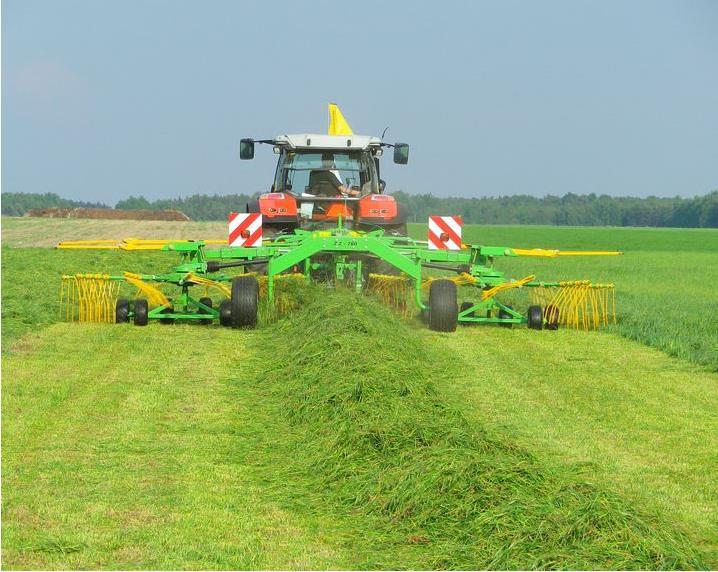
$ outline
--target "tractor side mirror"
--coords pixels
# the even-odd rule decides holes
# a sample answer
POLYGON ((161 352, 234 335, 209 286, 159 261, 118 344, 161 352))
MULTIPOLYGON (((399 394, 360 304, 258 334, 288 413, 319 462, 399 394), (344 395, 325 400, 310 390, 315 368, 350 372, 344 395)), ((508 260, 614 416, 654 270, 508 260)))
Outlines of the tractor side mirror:
POLYGON ((240 159, 246 160, 254 158, 254 140, 250 139, 241 139, 240 144, 240 159))
POLYGON ((386 181, 382 179, 379 179, 379 192, 383 194, 386 187, 386 181))
POLYGON ((409 149, 409 145, 405 143, 396 143, 394 146, 394 154, 393 159, 394 163, 404 165, 408 163, 409 149))

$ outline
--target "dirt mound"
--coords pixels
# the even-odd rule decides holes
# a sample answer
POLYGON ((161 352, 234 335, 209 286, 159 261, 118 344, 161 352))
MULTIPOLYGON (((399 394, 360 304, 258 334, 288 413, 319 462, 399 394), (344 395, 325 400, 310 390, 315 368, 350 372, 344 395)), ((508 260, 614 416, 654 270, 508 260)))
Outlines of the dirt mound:
POLYGON ((50 208, 34 209, 27 212, 25 216, 32 217, 65 218, 100 219, 127 220, 147 220, 170 221, 190 221, 189 217, 180 211, 174 210, 149 210, 145 209, 135 210, 126 210, 95 208, 63 208, 54 207, 50 208))

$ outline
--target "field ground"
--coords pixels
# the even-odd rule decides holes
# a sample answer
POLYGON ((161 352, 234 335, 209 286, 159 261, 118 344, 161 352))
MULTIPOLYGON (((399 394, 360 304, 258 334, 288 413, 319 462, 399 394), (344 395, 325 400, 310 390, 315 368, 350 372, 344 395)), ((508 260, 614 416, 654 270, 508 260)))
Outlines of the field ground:
POLYGON ((538 339, 528 331, 472 328, 459 336, 434 340, 449 354, 464 356, 465 372, 472 372, 449 380, 442 385, 447 395, 455 395, 457 405, 470 418, 514 435, 521 445, 561 462, 587 464, 587 475, 664 514, 670 522, 683 522, 705 549, 716 551, 718 540, 718 376, 668 357, 656 350, 603 333, 558 332, 549 339, 538 339), (488 355, 474 351, 477 347, 490 347, 488 355))
POLYGON ((108 220, 11 217, 3 216, 1 221, 2 225, 2 244, 16 247, 55 247, 58 242, 70 240, 117 239, 130 238, 162 239, 213 238, 227 238, 227 225, 220 222, 135 221, 131 220, 108 220))
MULTIPOLYGON (((258 332, 238 332, 215 327, 150 325, 147 329, 58 323, 57 284, 61 272, 132 269, 143 272, 167 261, 166 253, 84 252, 15 247, 74 238, 193 238, 183 233, 169 237, 166 223, 143 222, 155 230, 103 234, 89 221, 40 220, 60 224, 52 230, 33 219, 2 219, 3 261, 3 459, 3 568, 223 568, 492 567, 568 567, 689 568, 718 566, 718 329, 718 296, 710 284, 718 279, 718 231, 468 227, 466 239, 518 247, 621 248, 628 253, 621 258, 500 261, 516 277, 535 272, 542 278, 586 278, 617 283, 621 323, 611 332, 531 332, 525 329, 463 328, 451 336, 428 332, 414 322, 386 324, 395 339, 383 342, 351 331, 351 320, 338 321, 313 342, 288 319, 258 332), (592 527, 577 535, 547 516, 543 550, 537 546, 535 523, 543 510, 528 498, 558 506, 544 487, 495 493, 506 501, 499 520, 489 521, 457 503, 474 499, 468 489, 432 500, 432 488, 409 490, 413 446, 404 449, 395 438, 435 422, 427 398, 451 405, 475 431, 508 444, 496 450, 492 440, 478 442, 494 468, 476 474, 477 488, 497 486, 503 457, 511 468, 528 463, 539 482, 560 482, 571 490, 583 483, 613 493, 605 514, 622 514, 622 548, 618 551, 604 521, 586 508, 596 506, 592 491, 575 493, 578 506, 566 508, 567 523, 591 517, 592 527), (367 352, 350 346, 354 335, 387 363, 362 366, 367 387, 397 371, 414 382, 413 408, 406 411, 395 396, 373 404, 380 412, 326 409, 332 391, 356 392, 351 363, 367 352), (380 457, 362 444, 335 451, 355 471, 344 478, 333 454, 338 414, 350 416, 348 430, 373 435, 396 435, 380 457), (382 489, 356 502, 340 484, 346 480, 369 492, 381 470, 396 478, 397 498, 382 489), (347 362, 318 353, 334 338, 347 362), (434 383, 438 397, 422 398, 421 387, 434 383), (187 364, 186 347, 201 347, 203 353, 187 364), (505 507, 525 507, 518 517, 505 507), (311 354, 300 370, 296 361, 311 354)), ((366 304, 356 304, 369 327, 385 318, 366 304)), ((205 223, 202 237, 222 238, 223 223, 205 223)), ((456 434, 461 420, 436 427, 437 435, 456 434)), ((442 450, 442 463, 459 468, 463 458, 442 450)), ((309 329, 323 327, 304 311, 309 329)), ((461 447, 480 446, 463 438, 461 447)))
MULTIPOLYGON (((533 273, 540 280, 564 280, 585 279, 616 284, 620 322, 615 328, 618 333, 718 372, 718 340, 715 317, 718 313, 718 297, 715 286, 718 282, 718 231, 710 229, 657 229, 489 226, 467 225, 464 240, 484 244, 512 246, 518 248, 601 249, 626 251, 622 257, 541 259, 537 258, 517 258, 498 260, 497 266, 515 279, 533 273)), ((134 253, 53 252, 28 249, 33 245, 37 247, 55 246, 60 240, 85 239, 159 238, 188 238, 221 239, 226 236, 226 225, 221 222, 106 221, 2 217, 2 244, 17 249, 4 255, 18 258, 17 263, 33 276, 30 284, 42 284, 41 292, 53 291, 62 272, 111 271, 148 271, 172 263, 160 253, 144 256, 134 253)), ((35 302, 54 317, 54 300, 40 299, 35 302)), ((418 238, 425 236, 426 225, 410 225, 411 234, 418 238)), ((2 290, 12 301, 14 293, 24 298, 27 291, 14 289, 12 285, 2 290)), ((13 334, 18 328, 4 313, 4 324, 13 334)), ((41 323, 55 321, 46 316, 41 323)), ((26 329, 36 322, 33 317, 26 329)))

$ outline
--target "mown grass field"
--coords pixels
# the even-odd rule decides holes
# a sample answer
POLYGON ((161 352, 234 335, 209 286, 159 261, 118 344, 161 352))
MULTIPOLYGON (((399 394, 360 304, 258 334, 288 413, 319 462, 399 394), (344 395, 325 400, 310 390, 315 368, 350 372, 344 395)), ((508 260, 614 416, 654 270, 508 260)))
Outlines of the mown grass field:
MULTIPOLYGON (((718 567, 718 395, 715 348, 718 325, 700 312, 715 311, 718 295, 710 287, 718 233, 668 230, 488 227, 466 229, 470 240, 521 247, 623 248, 628 254, 616 259, 507 260, 501 264, 516 277, 535 272, 541 278, 590 278, 617 283, 621 321, 612 332, 534 332, 523 329, 463 328, 451 336, 428 332, 416 321, 405 322, 375 303, 346 292, 308 292, 306 309, 252 332, 197 326, 113 326, 58 323, 58 277, 64 272, 128 269, 146 271, 172 262, 165 253, 85 252, 3 247, 2 549, 4 567, 219 568, 713 568, 718 567), (675 289, 685 294, 682 303, 661 307, 675 289), (662 310, 649 317, 641 316, 640 305, 662 310)), ((206 231, 221 237, 220 225, 206 231)))

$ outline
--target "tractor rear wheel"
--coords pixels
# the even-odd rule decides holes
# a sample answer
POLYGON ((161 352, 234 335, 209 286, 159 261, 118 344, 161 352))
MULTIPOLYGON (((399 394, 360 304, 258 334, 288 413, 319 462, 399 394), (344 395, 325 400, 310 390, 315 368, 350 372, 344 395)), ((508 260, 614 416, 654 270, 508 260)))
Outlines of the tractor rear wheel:
POLYGON ((231 301, 228 299, 223 299, 220 304, 219 309, 220 317, 219 315, 220 325, 227 327, 231 326, 231 301))
MULTIPOLYGON (((212 299, 208 297, 203 297, 199 299, 199 303, 209 307, 212 308, 212 299)), ((201 320, 200 324, 211 325, 213 321, 212 319, 204 319, 206 320, 201 320)))
POLYGON ((429 328, 434 331, 447 332, 452 332, 456 330, 458 319, 457 290, 456 284, 450 280, 440 279, 432 282, 430 286, 429 301, 430 312, 429 317, 429 328))
POLYGON ((136 299, 134 302, 134 324, 138 326, 146 326, 148 323, 148 314, 149 310, 148 301, 145 299, 136 299))
POLYGON ((252 328, 256 326, 257 320, 259 287, 257 279, 253 276, 237 276, 232 281, 231 314, 231 326, 234 328, 252 328))
POLYGON ((533 305, 529 306, 527 315, 528 323, 528 328, 537 330, 541 330, 543 327, 543 312, 541 306, 533 305))
POLYGON ((127 323, 129 320, 129 300, 127 299, 121 298, 117 300, 115 308, 116 317, 115 322, 118 323, 127 323))

